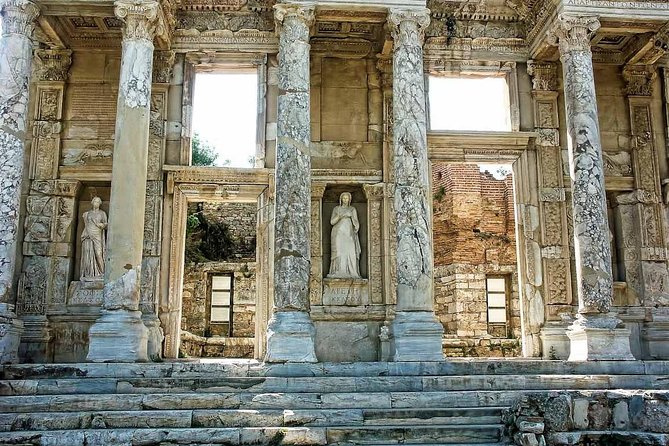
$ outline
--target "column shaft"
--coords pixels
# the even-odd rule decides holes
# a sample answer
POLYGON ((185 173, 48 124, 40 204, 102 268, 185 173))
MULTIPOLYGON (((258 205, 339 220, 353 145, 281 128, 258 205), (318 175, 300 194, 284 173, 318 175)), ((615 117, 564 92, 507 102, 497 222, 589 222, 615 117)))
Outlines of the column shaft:
POLYGON ((276 169, 274 282, 274 313, 268 324, 266 362, 316 362, 314 343, 315 330, 309 316, 309 298, 311 207, 310 112, 310 47, 309 43, 310 27, 314 17, 313 8, 288 4, 275 5, 275 16, 280 36, 279 51, 279 84, 276 169))
POLYGON ((392 10, 389 17, 395 42, 393 66, 394 154, 394 188, 397 242, 397 312, 393 325, 394 361, 439 360, 443 358, 441 345, 443 328, 434 315, 433 306, 433 263, 431 221, 429 165, 427 154, 427 121, 425 87, 423 64, 423 31, 430 21, 429 10, 392 10))
POLYGON ((153 55, 153 40, 158 20, 158 1, 135 2, 124 0, 115 2, 117 17, 124 21, 122 57, 112 171, 112 184, 106 258, 103 313, 90 330, 90 341, 88 359, 92 361, 147 361, 147 330, 142 321, 139 309, 141 270, 143 246, 145 203, 153 55))
POLYGON ((0 39, 0 330, 3 334, 0 340, 0 363, 16 362, 22 324, 16 317, 14 310, 15 298, 14 279, 16 267, 21 190, 24 176, 25 152, 24 144, 28 106, 29 85, 32 60, 32 42, 31 38, 34 28, 34 21, 39 14, 39 9, 35 4, 27 0, 2 0, 0 4, 0 12, 2 16, 2 39, 0 39))
POLYGON ((629 330, 617 329, 623 325, 610 311, 613 295, 613 286, 602 151, 600 137, 591 50, 589 40, 590 35, 600 27, 596 17, 577 17, 561 15, 552 31, 553 41, 559 45, 564 77, 564 91, 568 129, 575 247, 579 309, 577 320, 568 331, 571 342, 570 360, 603 359, 633 359, 629 347, 629 330))

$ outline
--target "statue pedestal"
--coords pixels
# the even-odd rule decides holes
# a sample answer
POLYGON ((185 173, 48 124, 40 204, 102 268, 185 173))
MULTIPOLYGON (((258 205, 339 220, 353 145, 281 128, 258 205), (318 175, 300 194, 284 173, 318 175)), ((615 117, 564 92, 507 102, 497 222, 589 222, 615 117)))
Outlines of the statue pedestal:
POLYGON ((68 289, 68 305, 85 305, 101 307, 103 302, 103 294, 104 282, 101 280, 96 280, 94 281, 75 281, 71 283, 68 289))
POLYGON ((330 278, 323 278, 323 305, 346 306, 356 306, 369 304, 369 288, 367 279, 330 278))

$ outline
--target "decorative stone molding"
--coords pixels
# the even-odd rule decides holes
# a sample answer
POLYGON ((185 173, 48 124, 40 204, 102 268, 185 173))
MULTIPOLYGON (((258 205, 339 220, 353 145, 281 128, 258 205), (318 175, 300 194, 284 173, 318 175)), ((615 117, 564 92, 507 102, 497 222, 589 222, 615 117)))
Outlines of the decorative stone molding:
POLYGON ((295 18, 306 25, 307 27, 311 27, 315 22, 315 7, 310 4, 278 4, 274 6, 275 27, 275 31, 277 35, 281 34, 284 21, 288 18, 295 18))
POLYGON ((532 78, 533 90, 542 91, 552 91, 557 90, 558 81, 557 64, 549 62, 529 60, 527 63, 527 72, 532 78))
POLYGON ((388 23, 392 35, 395 40, 402 40, 415 39, 422 44, 425 37, 425 32, 430 23, 431 18, 429 9, 391 9, 388 18, 388 23), (412 26, 408 28, 401 25, 411 22, 412 26), (407 33, 417 33, 417 36, 410 37, 407 33))
POLYGON ((153 83, 163 83, 167 84, 171 81, 176 55, 175 51, 157 51, 154 53, 153 72, 153 83))
POLYGON ((625 91, 627 95, 638 96, 652 96, 653 90, 653 84, 657 76, 657 71, 653 66, 643 65, 633 65, 624 67, 622 74, 625 81, 626 82, 625 91))
POLYGON ((67 81, 69 74, 69 70, 72 63, 72 50, 61 50, 39 49, 35 51, 35 70, 37 81, 57 81, 62 82, 67 81))
POLYGON ((158 28, 159 22, 158 18, 159 10, 159 3, 155 1, 129 0, 116 0, 114 10, 116 17, 124 21, 125 25, 123 28, 123 40, 147 40, 152 42, 156 34, 161 32, 158 28))
POLYGON ((10 34, 19 34, 30 37, 32 36, 34 30, 35 22, 40 13, 39 7, 31 1, 27 0, 2 0, 0 3, 0 11, 2 11, 2 36, 10 34))
POLYGON ((564 14, 560 14, 550 30, 548 34, 549 40, 553 45, 559 45, 561 55, 569 53, 573 51, 583 51, 591 53, 590 38, 595 31, 599 29, 601 25, 597 17, 593 16, 575 16, 564 14))

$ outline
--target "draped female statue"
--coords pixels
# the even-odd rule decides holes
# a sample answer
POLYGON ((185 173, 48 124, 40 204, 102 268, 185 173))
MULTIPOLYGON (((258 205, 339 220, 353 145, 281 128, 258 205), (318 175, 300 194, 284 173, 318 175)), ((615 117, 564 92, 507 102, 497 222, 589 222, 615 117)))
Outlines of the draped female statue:
POLYGON ((106 250, 105 231, 107 227, 107 215, 100 207, 102 200, 98 197, 94 197, 91 202, 93 208, 83 214, 84 228, 81 235, 82 245, 80 276, 81 281, 88 281, 103 280, 104 272, 104 259, 106 250))
POLYGON ((352 197, 350 193, 345 192, 340 195, 340 204, 334 208, 330 222, 332 226, 331 237, 331 260, 328 278, 360 278, 359 265, 359 259, 361 251, 358 234, 360 226, 356 209, 351 204, 352 197))

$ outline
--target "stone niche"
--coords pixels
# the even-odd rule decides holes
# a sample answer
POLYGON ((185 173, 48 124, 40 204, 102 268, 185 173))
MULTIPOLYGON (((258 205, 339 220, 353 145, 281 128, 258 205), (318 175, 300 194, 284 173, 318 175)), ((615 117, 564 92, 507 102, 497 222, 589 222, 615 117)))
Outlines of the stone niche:
POLYGON ((99 182, 101 183, 87 183, 81 190, 77 198, 76 213, 76 236, 72 243, 74 252, 73 276, 66 279, 69 281, 66 305, 55 314, 51 314, 49 318, 51 335, 54 343, 54 362, 60 362, 64 363, 85 361, 88 348, 88 330, 99 316, 103 298, 102 294, 103 282, 80 282, 81 236, 84 227, 83 213, 91 209, 91 200, 95 195, 102 199, 101 209, 109 216, 110 183, 99 182))
POLYGON ((361 185, 351 184, 328 185, 323 196, 322 203, 321 237, 322 243, 322 298, 319 305, 312 306, 312 316, 316 330, 316 354, 320 361, 335 362, 362 361, 374 361, 378 360, 380 326, 383 318, 372 318, 370 293, 368 251, 369 253, 369 230, 381 230, 368 227, 368 203, 361 185), (340 195, 348 191, 352 196, 352 206, 356 209, 360 227, 358 233, 361 251, 359 264, 360 278, 333 278, 327 276, 331 273, 332 227, 330 220, 335 207, 339 205, 340 195))

